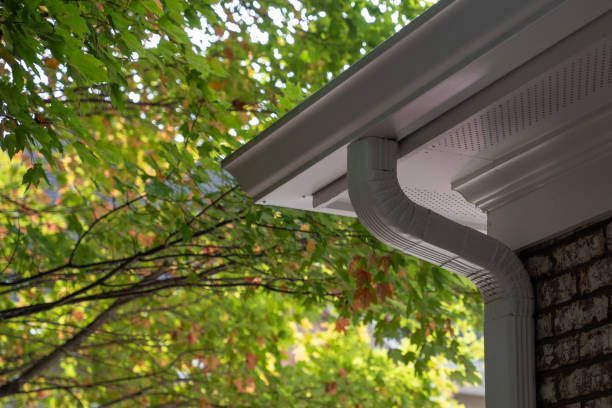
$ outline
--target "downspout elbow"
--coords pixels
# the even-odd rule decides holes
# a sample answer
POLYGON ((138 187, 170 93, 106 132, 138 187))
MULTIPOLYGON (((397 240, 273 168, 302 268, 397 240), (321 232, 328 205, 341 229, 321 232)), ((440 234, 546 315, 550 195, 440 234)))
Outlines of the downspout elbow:
POLYGON ((398 143, 393 140, 371 137, 352 142, 348 150, 348 180, 351 203, 361 223, 378 239, 404 252, 465 276, 479 288, 485 302, 485 333, 486 397, 488 406, 514 408, 535 407, 535 381, 533 333, 533 289, 528 275, 521 262, 511 249, 502 243, 480 232, 459 224, 415 203, 404 194, 397 177, 397 159, 398 143))

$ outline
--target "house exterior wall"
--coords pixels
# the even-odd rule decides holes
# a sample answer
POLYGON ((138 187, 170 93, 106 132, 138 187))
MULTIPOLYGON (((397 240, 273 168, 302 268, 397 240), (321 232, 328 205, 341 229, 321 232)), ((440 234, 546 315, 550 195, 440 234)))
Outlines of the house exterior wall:
POLYGON ((520 255, 533 281, 536 294, 536 358, 538 407, 597 408, 612 408, 612 217, 605 221, 594 224, 523 251, 520 255))

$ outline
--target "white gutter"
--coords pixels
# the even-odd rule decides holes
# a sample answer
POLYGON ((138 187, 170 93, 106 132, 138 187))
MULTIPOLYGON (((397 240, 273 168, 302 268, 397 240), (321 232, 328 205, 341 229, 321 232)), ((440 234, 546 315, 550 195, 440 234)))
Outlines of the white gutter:
POLYGON ((372 137, 353 142, 348 149, 348 189, 352 205, 361 222, 380 240, 402 251, 465 276, 477 286, 483 295, 485 306, 485 399, 488 407, 503 408, 535 408, 535 373, 534 354, 533 291, 529 277, 522 264, 513 251, 502 243, 477 231, 461 225, 413 202, 404 195, 397 178, 398 141, 372 137))
MULTIPOLYGON (((437 118, 510 73, 612 8, 611 0, 442 0, 431 8, 252 140, 223 160, 223 167, 238 179, 243 190, 256 199, 260 200, 309 169, 321 165, 328 156, 363 136, 380 136, 409 140, 410 145, 427 143, 434 135, 421 132, 418 141, 413 133, 429 123, 437 124, 437 118)), ((308 195, 344 174, 340 171, 337 175, 323 170, 325 175, 314 190, 300 192, 308 195)))

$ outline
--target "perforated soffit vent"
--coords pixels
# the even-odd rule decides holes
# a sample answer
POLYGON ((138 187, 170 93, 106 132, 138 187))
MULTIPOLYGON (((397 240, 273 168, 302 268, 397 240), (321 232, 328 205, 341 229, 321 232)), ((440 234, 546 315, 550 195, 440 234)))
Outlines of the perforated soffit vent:
POLYGON ((585 114, 584 109, 576 109, 576 105, 583 105, 591 110, 596 106, 607 103, 608 99, 602 100, 601 96, 608 96, 612 83, 612 47, 610 40, 606 37, 574 57, 569 59, 491 106, 479 112, 467 120, 443 133, 430 144, 430 149, 447 151, 479 157, 490 158, 496 155, 495 147, 508 140, 527 136, 536 137, 531 130, 540 126, 566 122, 568 111, 573 118, 576 114, 585 114))
MULTIPOLYGON (((422 186, 416 187, 411 184, 413 177, 400 173, 400 181, 406 195, 417 203, 468 226, 482 230, 486 230, 486 214, 451 188, 451 183, 456 180, 469 177, 473 173, 526 144, 535 143, 556 130, 575 122, 586 115, 612 104, 612 42, 607 35, 529 82, 432 139, 429 143, 411 152, 399 161, 418 160, 421 172, 416 176, 422 178, 425 173, 431 180, 432 187, 422 186), (443 180, 435 180, 435 171, 427 172, 427 166, 436 167, 442 160, 448 168, 443 180), (429 160, 424 159, 424 154, 429 154, 429 160)), ((315 205, 346 212, 352 210, 347 194, 340 194, 325 203, 317 203, 315 192, 315 205)), ((335 183, 346 186, 346 180, 335 183)))

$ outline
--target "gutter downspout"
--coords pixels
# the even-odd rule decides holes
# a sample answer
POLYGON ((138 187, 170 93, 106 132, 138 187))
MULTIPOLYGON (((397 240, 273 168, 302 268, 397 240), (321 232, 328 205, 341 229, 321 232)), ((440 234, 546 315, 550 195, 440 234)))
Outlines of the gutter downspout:
POLYGON ((413 202, 404 194, 397 177, 397 160, 398 142, 373 136, 350 143, 348 150, 348 189, 352 205, 361 223, 377 238, 395 248, 467 277, 479 288, 485 302, 485 395, 487 408, 535 408, 534 317, 533 289, 529 277, 521 262, 511 249, 502 243, 473 229, 461 225, 413 202))

